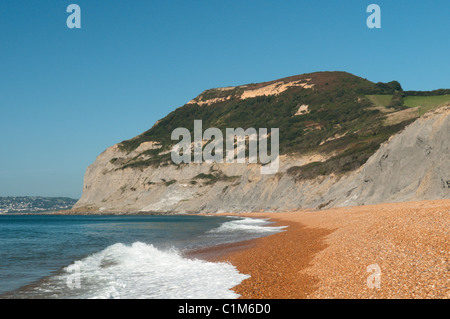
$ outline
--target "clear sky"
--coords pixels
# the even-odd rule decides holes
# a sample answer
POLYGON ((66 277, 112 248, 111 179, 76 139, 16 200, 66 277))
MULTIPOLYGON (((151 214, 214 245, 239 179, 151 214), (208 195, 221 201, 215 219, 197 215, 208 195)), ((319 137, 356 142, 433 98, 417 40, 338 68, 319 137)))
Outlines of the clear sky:
POLYGON ((69 0, 10 1, 0 0, 0 196, 28 195, 80 197, 82 189, 84 172, 100 153, 112 145, 135 136, 150 128, 157 120, 209 88, 267 81, 298 74, 319 71, 346 71, 376 82, 398 80, 406 90, 427 90, 450 87, 450 1, 446 0, 370 0, 294 0, 273 1, 259 0, 182 0, 69 0), (368 29, 366 8, 371 2, 381 6, 381 29, 368 29), (81 29, 69 29, 66 24, 68 5, 73 3, 81 6, 81 29))

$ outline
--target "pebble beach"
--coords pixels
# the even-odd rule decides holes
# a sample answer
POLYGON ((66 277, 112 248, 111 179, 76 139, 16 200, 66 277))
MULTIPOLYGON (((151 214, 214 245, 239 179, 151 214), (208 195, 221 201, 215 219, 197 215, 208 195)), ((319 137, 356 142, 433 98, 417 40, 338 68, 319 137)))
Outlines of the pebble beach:
POLYGON ((428 201, 374 205, 328 209, 319 211, 305 210, 280 213, 258 213, 238 214, 247 217, 268 218, 279 226, 288 226, 283 232, 242 243, 218 246, 197 254, 212 261, 228 262, 235 266, 240 272, 252 276, 233 289, 243 299, 303 299, 307 298, 318 299, 336 298, 341 299, 450 299, 450 235, 450 200, 433 200, 428 201))

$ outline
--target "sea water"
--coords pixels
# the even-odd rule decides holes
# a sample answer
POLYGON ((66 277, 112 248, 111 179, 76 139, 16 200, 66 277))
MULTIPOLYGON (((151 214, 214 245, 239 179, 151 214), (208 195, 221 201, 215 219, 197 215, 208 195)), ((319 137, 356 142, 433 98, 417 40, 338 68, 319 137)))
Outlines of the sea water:
POLYGON ((256 238, 282 231, 283 227, 272 227, 270 222, 264 219, 218 216, 161 215, 101 216, 11 215, 0 215, 0 298, 157 298, 162 299, 183 298, 235 298, 240 297, 231 289, 250 276, 241 273, 230 263, 215 263, 193 258, 184 257, 187 252, 197 249, 256 238))

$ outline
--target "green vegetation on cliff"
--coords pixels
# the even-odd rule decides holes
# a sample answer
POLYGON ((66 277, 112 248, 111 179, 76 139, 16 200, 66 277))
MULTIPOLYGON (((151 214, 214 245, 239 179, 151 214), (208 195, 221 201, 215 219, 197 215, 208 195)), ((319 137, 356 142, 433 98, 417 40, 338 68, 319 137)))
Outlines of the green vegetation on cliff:
POLYGON ((394 125, 385 125, 386 112, 382 112, 378 107, 383 107, 395 112, 418 103, 417 99, 435 99, 436 104, 447 100, 430 96, 421 97, 420 92, 412 92, 406 97, 399 82, 394 81, 387 83, 374 83, 346 72, 320 72, 291 77, 274 81, 231 88, 207 90, 189 103, 173 111, 146 132, 132 139, 122 142, 118 145, 122 151, 129 153, 136 149, 141 143, 150 141, 159 142, 162 147, 158 151, 152 150, 152 154, 141 154, 126 163, 115 162, 119 169, 130 167, 139 168, 170 164, 170 156, 167 152, 177 141, 171 141, 171 133, 175 128, 184 127, 193 132, 194 120, 202 120, 204 129, 214 127, 221 129, 225 136, 225 128, 279 128, 280 136, 280 154, 295 155, 316 153, 335 154, 328 161, 319 163, 313 163, 300 167, 293 167, 288 172, 298 178, 311 178, 332 173, 339 174, 359 168, 391 135, 397 133, 414 119, 408 119, 394 125), (292 86, 278 94, 257 96, 249 98, 241 98, 242 92, 262 88, 279 83, 292 83, 294 80, 298 83, 307 82, 312 87, 292 86), (299 112, 299 107, 307 105, 307 112, 299 112), (201 103, 212 99, 210 104, 201 103))

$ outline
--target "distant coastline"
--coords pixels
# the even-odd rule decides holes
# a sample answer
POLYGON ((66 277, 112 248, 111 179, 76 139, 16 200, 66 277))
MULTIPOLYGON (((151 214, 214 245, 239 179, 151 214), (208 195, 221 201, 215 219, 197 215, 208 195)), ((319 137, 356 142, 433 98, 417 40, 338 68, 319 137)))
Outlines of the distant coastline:
POLYGON ((65 197, 54 197, 32 196, 9 196, 7 197, 0 197, 0 214, 31 214, 44 213, 58 211, 62 211, 71 209, 78 199, 76 199, 65 197))

